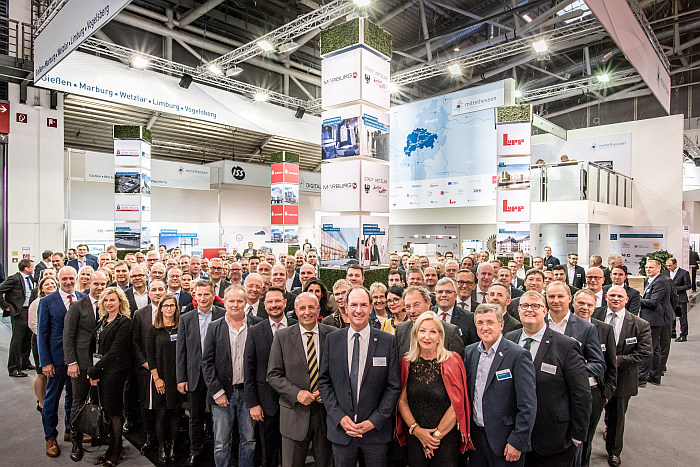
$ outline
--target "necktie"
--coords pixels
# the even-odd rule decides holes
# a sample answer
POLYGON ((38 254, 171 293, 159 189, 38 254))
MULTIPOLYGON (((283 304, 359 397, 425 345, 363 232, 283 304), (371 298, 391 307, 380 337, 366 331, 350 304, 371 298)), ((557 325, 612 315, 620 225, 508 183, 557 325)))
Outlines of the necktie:
MULTIPOLYGON (((309 372, 310 384, 310 392, 314 393, 317 389, 318 371, 317 357, 313 337, 313 332, 304 332, 307 337, 307 363, 309 372)), ((279 326, 279 323, 276 324, 279 326)))
POLYGON ((486 304, 487 303, 486 300, 486 294, 483 292, 481 292, 482 298, 481 304, 482 302, 482 304, 486 304))
POLYGON ((616 325, 617 317, 616 313, 612 313, 609 324, 610 324, 613 329, 614 332, 616 337, 616 345, 619 338, 619 337, 616 332, 616 325))
POLYGON ((32 282, 31 280, 29 276, 28 276, 25 278, 27 283, 28 289, 30 292, 33 288, 32 282))
POLYGON ((73 295, 71 294, 70 293, 67 297, 69 301, 69 304, 72 304, 73 302, 73 295))
POLYGON ((252 305, 249 305, 247 312, 247 314, 252 314, 253 310, 253 309, 252 305))
POLYGON ((356 332, 354 335, 354 340, 350 373, 350 380, 352 400, 353 404, 354 412, 357 412, 358 392, 359 361, 359 342, 360 334, 356 332))
POLYGON ((447 314, 446 312, 442 312, 441 315, 441 320, 444 322, 446 322, 447 314))
POLYGON ((96 322, 97 321, 99 321, 99 312, 97 306, 97 302, 93 302, 93 308, 95 315, 96 322))
POLYGON ((531 345, 534 340, 533 338, 526 338, 524 343, 523 348, 529 351, 531 351, 531 345))

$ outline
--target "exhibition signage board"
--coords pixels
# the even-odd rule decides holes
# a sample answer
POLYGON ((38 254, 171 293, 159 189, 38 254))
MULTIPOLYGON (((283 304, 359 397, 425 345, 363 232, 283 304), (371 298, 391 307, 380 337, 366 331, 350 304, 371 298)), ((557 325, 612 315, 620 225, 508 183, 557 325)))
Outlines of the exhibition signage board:
POLYGON ((34 72, 34 81, 37 82, 82 43, 119 13, 132 0, 67 0, 58 12, 48 23, 34 40, 33 54, 34 72))
POLYGON ((522 251, 527 257, 530 252, 530 228, 529 224, 519 224, 513 225, 497 224, 496 253, 497 256, 512 256, 515 251, 522 251))
MULTIPOLYGON (((271 170, 270 166, 236 161, 226 161, 207 165, 203 167, 221 167, 222 173, 222 183, 236 185, 249 186, 270 187, 271 183, 271 170)), ((298 171, 299 177, 300 191, 311 192, 320 192, 321 188, 321 174, 319 173, 304 171, 298 171)))
POLYGON ((361 160, 361 167, 360 207, 362 211, 388 213, 389 207, 389 165, 371 161, 361 160))
POLYGON ((388 161, 389 155, 389 136, 390 116, 389 112, 381 110, 362 104, 354 104, 322 112, 322 160, 327 160, 360 155, 388 161))
POLYGON ((144 196, 132 194, 115 194, 115 198, 114 203, 115 221, 149 222, 151 219, 151 200, 150 196, 144 196))
POLYGON ((633 65, 667 113, 670 111, 670 100, 671 80, 667 69, 655 50, 643 27, 626 1, 586 0, 586 4, 594 14, 620 49, 628 61, 633 65))
POLYGON ((389 220, 388 216, 350 215, 342 215, 338 216, 322 216, 320 259, 323 265, 345 265, 361 263, 365 266, 388 263, 389 240, 388 236, 389 220))
POLYGON ((327 109, 361 100, 382 109, 388 110, 390 106, 389 78, 390 72, 390 62, 381 57, 362 44, 358 46, 331 57, 324 58, 322 69, 322 106, 327 109))
POLYGON ((499 156, 498 161, 497 204, 497 222, 529 222, 531 213, 530 166, 530 160, 529 156, 517 156, 505 157, 499 156))
POLYGON ((147 142, 140 139, 114 139, 114 165, 125 167, 140 167, 149 169, 151 162, 151 145, 147 142))
POLYGON ((531 124, 528 122, 519 122, 515 123, 505 123, 497 125, 497 156, 526 155, 530 155, 531 139, 531 124))
POLYGON ((621 133, 619 134, 605 135, 565 141, 559 140, 551 142, 532 145, 531 150, 531 162, 533 166, 539 158, 544 160, 546 164, 560 163, 562 155, 567 155, 571 160, 588 161, 607 167, 626 176, 631 176, 632 144, 632 133, 621 133))
POLYGON ((40 87, 142 108, 220 124, 312 144, 320 144, 319 126, 320 119, 308 113, 301 119, 295 118, 295 109, 287 109, 271 103, 255 102, 248 97, 194 82, 186 89, 179 86, 180 76, 168 76, 154 71, 134 69, 120 62, 94 56, 76 51, 40 80, 36 79, 36 85, 40 87))
POLYGON ((289 162, 280 162, 271 164, 271 184, 284 182, 289 183, 299 183, 299 168, 298 164, 289 162))
POLYGON ((284 242, 291 243, 296 243, 298 239, 299 181, 299 153, 280 151, 270 155, 272 163, 270 169, 271 215, 271 222, 270 241, 274 243, 284 242))
POLYGON ((150 233, 150 227, 148 223, 130 222, 116 222, 114 228, 114 244, 119 249, 133 250, 140 249, 145 249, 149 247, 151 242, 150 233))
POLYGON ((351 212, 360 211, 361 164, 361 160, 350 160, 339 162, 322 164, 321 170, 322 192, 321 201, 321 210, 325 212, 351 212))

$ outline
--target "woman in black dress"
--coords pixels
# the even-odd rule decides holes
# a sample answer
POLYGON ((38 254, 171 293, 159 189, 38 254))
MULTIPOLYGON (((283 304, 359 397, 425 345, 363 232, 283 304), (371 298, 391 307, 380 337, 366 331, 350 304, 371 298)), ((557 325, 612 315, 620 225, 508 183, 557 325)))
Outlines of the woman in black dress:
POLYGON ((129 370, 131 346, 131 330, 130 309, 126 294, 118 287, 108 287, 101 295, 98 302, 100 320, 98 321, 91 346, 91 351, 93 355, 93 365, 87 370, 91 386, 98 386, 100 401, 103 408, 105 418, 110 422, 110 437, 109 446, 105 454, 96 460, 96 464, 103 464, 108 467, 114 467, 124 455, 124 449, 122 445, 123 409, 123 392, 129 370))
POLYGON ((174 446, 180 423, 181 396, 177 389, 176 368, 176 346, 180 312, 176 297, 172 295, 166 295, 160 302, 157 309, 153 325, 149 330, 147 352, 148 363, 152 378, 152 406, 156 413, 156 433, 159 445, 159 463, 163 465, 174 462, 174 446))
POLYGON ((469 437, 469 426, 470 414, 466 384, 466 375, 463 363, 459 355, 444 348, 444 330, 442 323, 434 312, 428 311, 418 317, 412 328, 410 350, 400 361, 402 391, 398 401, 398 415, 396 437, 402 446, 407 444, 407 454, 408 462, 411 467, 424 466, 438 466, 442 467, 457 466, 460 454, 465 452, 469 437))

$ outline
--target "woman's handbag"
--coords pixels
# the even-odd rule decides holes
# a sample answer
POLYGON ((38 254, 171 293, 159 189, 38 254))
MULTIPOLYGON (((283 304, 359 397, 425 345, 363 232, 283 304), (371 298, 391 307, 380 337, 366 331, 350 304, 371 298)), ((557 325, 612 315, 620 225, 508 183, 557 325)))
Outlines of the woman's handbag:
POLYGON ((91 396, 91 391, 88 392, 88 397, 84 404, 79 409, 71 428, 72 432, 78 432, 89 435, 95 440, 105 438, 109 432, 109 426, 107 421, 104 416, 103 409, 100 402, 99 388, 95 387, 97 394, 97 403, 93 402, 91 396))

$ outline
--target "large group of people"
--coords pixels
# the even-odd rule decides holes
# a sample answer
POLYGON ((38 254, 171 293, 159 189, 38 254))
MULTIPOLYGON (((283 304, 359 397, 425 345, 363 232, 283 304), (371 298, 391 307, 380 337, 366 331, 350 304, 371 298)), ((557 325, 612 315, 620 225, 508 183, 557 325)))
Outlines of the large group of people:
POLYGON ((687 308, 691 277, 672 257, 664 265, 651 258, 645 264, 647 279, 643 294, 629 286, 622 256, 611 254, 606 268, 595 254, 585 270, 572 252, 563 265, 548 246, 525 267, 525 255, 518 250, 506 265, 484 252, 459 259, 449 252, 434 259, 408 254, 391 254, 387 282, 366 284, 363 266, 349 265, 344 278, 325 285, 319 278, 318 253, 310 244, 292 255, 266 253, 250 244, 242 253, 221 251, 216 258, 203 258, 161 248, 129 254, 119 261, 114 246, 95 258, 83 244, 64 252, 45 251, 39 264, 25 258, 0 286, 0 306, 13 323, 8 362, 9 376, 19 378, 36 369, 34 388, 49 457, 60 456, 58 410, 62 394, 65 408, 64 441, 71 443, 70 459, 80 461, 90 437, 81 433, 77 415, 88 398, 100 401, 107 427, 106 450, 94 462, 110 467, 119 463, 125 452, 122 436, 141 426, 146 436, 141 453, 156 452, 160 465, 174 463, 178 432, 184 419, 190 436, 187 465, 201 465, 211 449, 216 467, 228 467, 237 455, 237 466, 304 466, 310 452, 317 466, 453 466, 588 466, 599 420, 605 413, 605 446, 610 467, 620 466, 627 406, 641 385, 661 385, 677 315, 680 319, 679 343, 688 339, 687 308))

